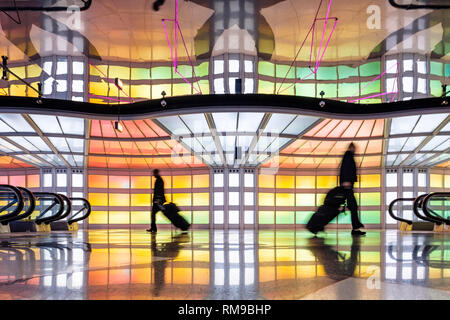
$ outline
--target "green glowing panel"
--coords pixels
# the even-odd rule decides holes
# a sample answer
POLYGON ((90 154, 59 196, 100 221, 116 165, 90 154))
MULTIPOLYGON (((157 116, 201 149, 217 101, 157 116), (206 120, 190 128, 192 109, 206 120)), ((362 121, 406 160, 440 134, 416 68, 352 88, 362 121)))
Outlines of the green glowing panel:
POLYGON ((321 67, 317 69, 316 80, 337 80, 337 74, 336 67, 321 67))
POLYGON ((315 212, 307 211, 297 211, 296 214, 296 224, 307 224, 311 217, 314 213, 315 212))
POLYGON ((294 224, 294 221, 295 217, 294 212, 288 211, 277 211, 276 214, 276 224, 294 224))
POLYGON ((265 94, 273 94, 274 92, 274 83, 272 82, 260 80, 258 82, 258 93, 265 94))
POLYGON ((353 68, 346 66, 338 66, 338 69, 339 79, 346 79, 352 77, 358 77, 358 70, 357 68, 353 68))
POLYGON ((138 211, 134 212, 131 212, 131 224, 150 224, 150 213, 147 211, 138 211))
POLYGON ((442 85, 440 81, 438 80, 430 80, 430 87, 431 95, 433 96, 440 97, 442 94, 442 85))
POLYGON ((186 83, 176 83, 178 84, 173 84, 173 96, 189 95, 192 94, 192 88, 190 84, 186 83))
POLYGON ((364 77, 367 76, 373 76, 378 75, 382 72, 380 71, 381 65, 379 61, 375 61, 377 62, 372 62, 364 64, 360 66, 360 76, 364 77))
POLYGON ((208 76, 209 74, 209 62, 204 62, 199 65, 194 67, 195 72, 197 77, 201 77, 208 76))
POLYGON ((361 221, 364 224, 380 224, 381 222, 381 220, 380 211, 363 211, 360 213, 361 221))
POLYGON ((382 100, 378 98, 379 99, 365 99, 359 102, 362 104, 377 104, 382 103, 382 100))
POLYGON ((259 225, 260 224, 274 224, 275 222, 275 216, 273 211, 259 211, 258 216, 259 225))
POLYGON ((196 224, 209 224, 209 211, 194 211, 193 214, 193 223, 196 224))
POLYGON ((326 194, 327 193, 317 193, 316 196, 316 200, 317 206, 319 206, 323 204, 326 194))
POLYGON ((132 68, 131 71, 131 80, 149 80, 150 78, 150 70, 146 68, 132 68))
POLYGON ((450 64, 446 64, 445 67, 445 77, 450 77, 450 64))
POLYGON ((296 195, 296 205, 297 207, 302 206, 315 206, 315 194, 299 193, 297 194, 296 195))
MULTIPOLYGON (((192 71, 192 67, 189 65, 178 65, 177 68, 178 73, 179 73, 185 78, 191 78, 193 74, 192 71)), ((172 69, 174 76, 175 79, 180 78, 181 78, 180 75, 175 73, 175 68, 172 68, 172 69)))
POLYGON ((279 89, 280 90, 279 93, 279 94, 286 95, 295 95, 295 88, 292 84, 288 84, 286 83, 282 85, 280 84, 282 83, 278 83, 276 86, 276 91, 277 93, 279 89), (280 89, 281 88, 281 91, 280 89))
POLYGON ((346 224, 351 224, 351 215, 348 209, 346 214, 341 214, 339 215, 330 222, 330 224, 340 224, 338 225, 346 224))
POLYGON ((156 224, 171 224, 171 222, 160 212, 156 214, 156 224))
POLYGON ((264 75, 274 77, 275 75, 275 71, 274 64, 270 62, 262 61, 261 60, 258 64, 258 72, 260 75, 264 75))
POLYGON ((326 84, 318 83, 317 86, 317 93, 318 97, 320 93, 322 90, 325 93, 324 98, 333 98, 337 97, 337 84, 335 83, 326 84))
POLYGON ((295 69, 293 66, 291 69, 289 65, 281 65, 277 64, 276 67, 276 76, 277 78, 281 78, 294 79, 295 77, 295 69))
POLYGON ((348 97, 359 96, 359 83, 339 83, 338 86, 338 93, 339 97, 348 97))
POLYGON ((207 80, 201 80, 197 83, 199 83, 201 90, 203 94, 209 94, 210 92, 209 81, 207 80))
POLYGON ((298 67, 297 69, 296 67, 297 79, 312 80, 314 80, 315 76, 316 75, 312 74, 312 70, 310 68, 304 67, 298 67))
MULTIPOLYGON (((380 79, 375 81, 369 84, 369 82, 362 82, 361 85, 361 95, 364 95, 376 93, 380 93, 381 87, 380 79)), ((364 99, 364 103, 366 102, 364 99)))
POLYGON ((295 85, 296 91, 296 95, 298 96, 311 97, 315 97, 315 92, 316 92, 314 83, 296 83, 295 85))
POLYGON ((443 76, 443 63, 438 62, 430 61, 430 74, 439 76, 443 76))
POLYGON ((380 194, 379 192, 376 192, 372 193, 361 193, 361 206, 379 206, 381 202, 380 198, 380 194))
POLYGON ((152 79, 171 79, 171 67, 155 67, 151 69, 151 73, 152 79))
POLYGON ((363 263, 379 263, 380 261, 380 252, 374 251, 361 251, 360 254, 360 261, 363 263))

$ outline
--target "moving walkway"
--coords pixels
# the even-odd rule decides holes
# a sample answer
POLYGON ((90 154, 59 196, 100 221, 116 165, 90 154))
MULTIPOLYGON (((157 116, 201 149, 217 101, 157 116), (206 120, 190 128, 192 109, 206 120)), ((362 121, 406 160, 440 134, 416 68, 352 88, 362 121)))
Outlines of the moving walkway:
POLYGON ((400 222, 399 230, 403 231, 449 231, 450 220, 445 216, 446 212, 450 212, 446 208, 450 202, 450 193, 431 193, 429 194, 423 194, 415 198, 399 198, 394 200, 389 204, 388 213, 394 219, 400 222), (412 202, 412 210, 414 214, 419 220, 415 221, 407 219, 394 215, 393 209, 394 205, 399 202, 412 202), (442 202, 441 209, 443 216, 434 211, 431 205, 430 205, 432 201, 438 201, 442 202))
POLYGON ((91 207, 89 202, 83 198, 70 198, 62 194, 46 192, 32 192, 25 188, 8 185, 0 185, 0 233, 17 232, 48 232, 56 230, 67 231, 74 231, 78 230, 78 222, 87 218, 91 212, 91 207))

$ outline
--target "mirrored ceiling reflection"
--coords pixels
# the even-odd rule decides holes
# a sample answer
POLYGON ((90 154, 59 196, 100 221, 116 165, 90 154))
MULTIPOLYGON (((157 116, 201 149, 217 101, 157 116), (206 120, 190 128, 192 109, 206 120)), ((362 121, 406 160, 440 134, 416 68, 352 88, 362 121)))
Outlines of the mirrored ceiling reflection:
POLYGON ((326 299, 425 299, 435 297, 450 297, 450 247, 447 238, 430 234, 417 234, 401 235, 394 231, 369 231, 366 238, 353 238, 347 233, 330 234, 323 238, 310 238, 306 231, 274 230, 247 231, 197 230, 187 234, 176 234, 164 230, 153 237, 140 230, 90 230, 75 237, 59 234, 57 243, 50 238, 29 241, 34 237, 3 239, 0 246, 0 296, 4 299, 38 299, 44 297, 54 299, 268 299, 307 299, 312 297, 326 299))

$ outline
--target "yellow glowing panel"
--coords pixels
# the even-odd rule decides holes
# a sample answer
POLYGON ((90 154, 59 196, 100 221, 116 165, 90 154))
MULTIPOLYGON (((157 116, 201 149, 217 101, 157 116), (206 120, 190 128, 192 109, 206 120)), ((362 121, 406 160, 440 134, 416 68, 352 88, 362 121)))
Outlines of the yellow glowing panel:
POLYGON ((92 206, 108 206, 108 194, 106 193, 89 193, 89 201, 92 206))
POLYGON ((109 66, 109 78, 114 79, 114 78, 118 78, 122 80, 126 79, 126 80, 130 79, 130 69, 129 67, 117 66, 109 66))
POLYGON ((91 188, 107 188, 108 182, 108 178, 107 176, 99 175, 89 175, 88 178, 88 186, 91 188))
POLYGON ((15 77, 14 75, 10 74, 10 80, 15 80, 21 78, 23 79, 27 77, 25 71, 25 67, 23 66, 21 67, 14 67, 10 68, 11 71, 16 74, 19 78, 15 77))
POLYGON ((131 206, 150 206, 151 204, 151 198, 150 194, 131 194, 131 206))
POLYGON ((151 88, 150 85, 132 85, 130 91, 130 96, 134 98, 143 98, 150 99, 151 92, 151 88))
MULTIPOLYGON (((171 176, 161 176, 161 178, 162 178, 164 182, 164 186, 165 188, 169 188, 170 190, 171 186, 171 176)), ((154 186, 155 179, 153 177, 152 180, 152 186, 154 186)))
POLYGON ((316 196, 316 205, 318 206, 322 205, 324 200, 326 196, 326 194, 324 193, 317 193, 316 196))
POLYGON ((295 188, 295 176, 291 176, 277 175, 276 178, 276 188, 295 188))
POLYGON ((275 195, 272 193, 259 193, 258 196, 259 200, 258 202, 259 206, 274 206, 275 199, 275 195))
POLYGON ((315 194, 311 194, 300 193, 296 194, 296 206, 315 206, 315 194))
POLYGON ((109 206, 129 206, 130 204, 130 199, 129 194, 110 193, 109 196, 109 206))
POLYGON ((315 265, 308 266, 304 265, 297 265, 297 278, 304 279, 315 278, 316 276, 316 270, 315 265))
POLYGON ((38 175, 28 175, 27 178, 27 187, 30 188, 36 188, 40 187, 40 175, 36 174, 38 175))
POLYGON ((315 176, 297 176, 296 179, 296 188, 300 189, 304 188, 305 189, 314 189, 315 187, 315 176))
POLYGON ((277 266, 277 271, 276 276, 277 274, 277 280, 288 279, 295 279, 295 266, 277 266))
POLYGON ((258 251, 259 261, 260 263, 265 262, 274 262, 275 260, 275 250, 273 249, 259 249, 258 251))
POLYGON ((108 216, 107 211, 92 211, 89 217, 89 224, 108 224, 108 216))
POLYGON ((210 281, 210 278, 209 269, 205 268, 194 268, 193 272, 194 272, 193 278, 194 276, 193 283, 196 284, 205 285, 209 285, 210 281))
POLYGON ((37 65, 28 65, 27 68, 27 76, 30 78, 39 77, 41 75, 42 69, 37 65))
POLYGON ((99 96, 108 96, 108 84, 105 82, 91 82, 89 83, 90 93, 99 96))
MULTIPOLYGON (((150 284, 151 282, 151 268, 133 268, 131 271, 131 280, 133 284, 150 284)), ((142 263, 148 263, 148 257, 146 257, 146 261, 142 263)), ((133 298, 136 299, 136 297, 133 293, 133 298)))
POLYGON ((209 193, 194 193, 193 196, 193 206, 209 206, 209 193))
POLYGON ((189 193, 173 193, 172 197, 173 199, 172 201, 179 206, 190 206, 192 205, 191 198, 191 194, 189 193))
POLYGON ((150 224, 150 211, 134 211, 136 212, 131 212, 131 223, 134 224, 150 224))
MULTIPOLYGON (((193 90, 190 84, 186 83, 176 83, 178 84, 173 84, 173 96, 189 95, 192 94, 192 90, 193 90)), ((197 90, 198 90, 198 87, 196 83, 194 85, 197 90)))
POLYGON ((268 282, 275 281, 275 267, 271 266, 267 267, 260 267, 259 270, 259 282, 268 282))
POLYGON ((359 177, 360 185, 361 188, 379 188, 381 185, 381 176, 378 174, 372 174, 370 175, 362 175, 359 177))
POLYGON ((184 175, 180 176, 174 176, 172 177, 173 181, 172 184, 173 182, 172 188, 191 188, 191 176, 187 175, 184 175))
POLYGON ((273 175, 266 175, 260 174, 258 177, 258 184, 260 188, 274 188, 275 186, 275 176, 273 175))
POLYGON ((294 206, 295 204, 295 196, 294 194, 286 193, 276 193, 276 206, 294 206))
POLYGON ((430 187, 433 188, 443 188, 443 183, 444 183, 443 179, 443 175, 441 174, 430 174, 430 187))
POLYGON ((151 177, 149 176, 131 176, 131 189, 150 189, 151 187, 151 177))
POLYGON ((333 188, 337 186, 337 177, 335 176, 317 176, 317 188, 320 189, 320 188, 329 189, 333 188))
POLYGON ((209 186, 210 178, 208 174, 204 175, 194 175, 193 178, 193 188, 209 188, 209 186))
POLYGON ((109 176, 109 188, 123 188, 128 189, 130 185, 129 178, 129 176, 109 176))
POLYGON ((130 222, 130 212, 122 211, 110 211, 109 214, 109 224, 129 224, 130 222))
POLYGON ((192 280, 192 269, 190 268, 174 268, 173 271, 173 283, 176 284, 191 284, 192 280))
POLYGON ((445 175, 444 180, 445 178, 444 187, 446 188, 450 188, 450 175, 445 175))
POLYGON ((153 85, 152 88, 152 99, 158 99, 162 98, 161 93, 163 91, 165 91, 168 96, 172 96, 171 85, 169 84, 162 84, 160 85, 153 85))

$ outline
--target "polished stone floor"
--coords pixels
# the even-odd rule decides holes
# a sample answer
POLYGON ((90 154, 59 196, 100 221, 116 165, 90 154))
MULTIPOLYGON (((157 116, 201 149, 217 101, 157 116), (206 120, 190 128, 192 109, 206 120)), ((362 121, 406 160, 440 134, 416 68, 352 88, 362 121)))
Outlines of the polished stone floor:
POLYGON ((92 230, 73 232, 53 232, 49 234, 0 234, 0 300, 9 299, 428 299, 450 299, 450 233, 400 233, 396 231, 369 231, 366 237, 354 238, 346 231, 332 231, 313 239, 307 231, 281 230, 240 231, 236 230, 224 231, 195 230, 185 235, 162 229, 155 237, 142 230, 92 230))

